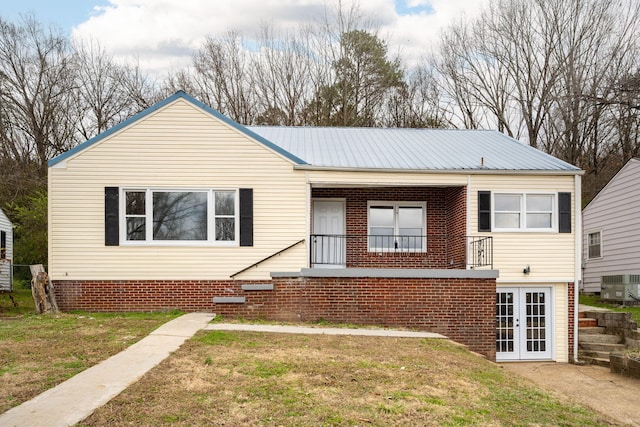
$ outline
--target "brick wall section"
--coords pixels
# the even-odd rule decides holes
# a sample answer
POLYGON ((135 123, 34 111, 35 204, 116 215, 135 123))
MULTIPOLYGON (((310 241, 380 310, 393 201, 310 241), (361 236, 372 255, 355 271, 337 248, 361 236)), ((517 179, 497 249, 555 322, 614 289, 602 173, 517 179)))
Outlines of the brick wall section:
POLYGON ((388 278, 329 278, 293 277, 289 278, 276 278, 269 282, 253 281, 249 283, 274 283, 274 291, 243 291, 239 281, 55 281, 56 297, 61 310, 116 311, 152 311, 176 309, 187 311, 209 311, 227 317, 243 317, 249 319, 264 319, 284 321, 316 321, 322 319, 332 322, 404 327, 440 333, 495 361, 495 279, 410 279, 388 278), (213 304, 213 296, 245 296, 246 304, 213 304))
MULTIPOLYGON (((60 309, 64 311, 79 310, 102 312, 147 311, 159 311, 177 309, 188 311, 199 311, 214 312, 214 305, 212 300, 214 296, 241 296, 241 281, 218 281, 196 280, 172 281, 150 280, 106 281, 78 281, 66 280, 54 282, 57 302, 60 309)), ((272 283, 269 281, 251 281, 251 283, 272 283)))
POLYGON ((575 362, 574 357, 575 333, 574 335, 575 317, 575 287, 573 282, 567 283, 568 289, 568 359, 570 363, 575 362))
MULTIPOLYGON (((466 226, 467 222, 466 187, 451 187, 445 189, 445 193, 447 220, 447 233, 451 236, 466 236, 467 232, 466 226)), ((450 259, 454 261, 454 267, 463 269, 466 265, 466 238, 448 240, 448 251, 450 259)))
POLYGON ((347 239, 347 267, 370 268, 465 268, 466 198, 466 189, 462 187, 376 187, 372 188, 312 188, 313 199, 332 198, 345 198, 346 234, 357 238, 347 239), (410 253, 404 252, 379 254, 375 252, 369 252, 367 247, 368 219, 367 201, 409 201, 426 202, 427 211, 426 215, 427 253, 410 253))

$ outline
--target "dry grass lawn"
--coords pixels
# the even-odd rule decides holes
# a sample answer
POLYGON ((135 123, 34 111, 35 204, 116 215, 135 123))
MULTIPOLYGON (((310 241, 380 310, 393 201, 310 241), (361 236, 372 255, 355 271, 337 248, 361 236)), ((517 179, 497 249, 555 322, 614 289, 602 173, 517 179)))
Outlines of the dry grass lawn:
POLYGON ((144 337, 163 323, 176 317, 174 313, 105 314, 90 314, 86 313, 47 315, 35 315, 30 290, 16 290, 13 295, 19 307, 14 307, 7 295, 0 295, 0 414, 33 397, 120 351, 144 337))
POLYGON ((597 426, 614 424, 586 409, 561 402, 518 377, 448 341, 419 339, 335 336, 311 336, 241 332, 202 331, 158 367, 83 422, 83 426, 167 425, 186 426, 235 426, 254 425, 277 426, 456 426, 470 425, 491 426, 597 426))

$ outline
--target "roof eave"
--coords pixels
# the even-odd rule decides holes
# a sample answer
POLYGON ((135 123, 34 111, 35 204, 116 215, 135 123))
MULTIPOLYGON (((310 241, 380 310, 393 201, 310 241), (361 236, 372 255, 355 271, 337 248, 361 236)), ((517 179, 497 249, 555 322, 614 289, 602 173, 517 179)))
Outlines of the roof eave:
POLYGON ((337 167, 317 166, 306 164, 293 166, 295 170, 314 171, 367 172, 382 173, 409 173, 432 174, 458 174, 471 175, 475 174, 482 175, 488 174, 495 175, 520 175, 524 174, 531 175, 566 175, 570 176, 577 175, 584 175, 585 171, 580 169, 570 170, 528 170, 520 169, 516 170, 504 169, 491 169, 487 168, 481 169, 411 169, 389 168, 365 168, 343 167, 337 167))

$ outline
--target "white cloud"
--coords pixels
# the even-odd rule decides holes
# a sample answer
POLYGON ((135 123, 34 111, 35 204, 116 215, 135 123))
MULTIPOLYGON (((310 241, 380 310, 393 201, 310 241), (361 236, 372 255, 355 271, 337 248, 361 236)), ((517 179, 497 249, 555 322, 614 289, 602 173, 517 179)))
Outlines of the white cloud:
MULTIPOLYGON (((138 61, 143 69, 158 75, 190 64, 191 56, 202 44, 207 34, 221 34, 236 29, 247 35, 254 35, 263 23, 267 23, 275 29, 288 29, 322 18, 326 8, 330 9, 336 4, 336 0, 235 0, 229 1, 193 0, 109 0, 109 5, 97 7, 92 17, 72 30, 73 39, 94 39, 117 58, 138 61)), ((394 0, 365 0, 358 2, 363 12, 374 16, 384 33, 390 37, 390 47, 392 51, 400 50, 405 59, 413 62, 436 45, 439 29, 465 11, 469 14, 475 13, 489 0, 397 0, 402 7, 396 7, 394 0), (409 10, 401 16, 396 10, 409 10)))

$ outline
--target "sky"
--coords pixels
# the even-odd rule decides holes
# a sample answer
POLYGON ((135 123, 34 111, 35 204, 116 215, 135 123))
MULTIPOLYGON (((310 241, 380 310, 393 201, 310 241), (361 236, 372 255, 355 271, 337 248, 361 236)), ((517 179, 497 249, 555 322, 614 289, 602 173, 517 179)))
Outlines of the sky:
MULTIPOLYGON (((58 26, 74 40, 91 40, 97 42, 116 58, 137 63, 145 71, 160 76, 190 64, 192 56, 202 44, 206 35, 222 34, 236 29, 250 37, 264 24, 282 30, 319 19, 323 16, 325 8, 336 4, 337 0, 62 0, 5 0, 0 5, 0 18, 17 23, 21 16, 32 14, 43 24, 58 26)), ((380 24, 381 34, 389 40, 389 51, 400 53, 405 61, 412 63, 435 47, 440 29, 462 15, 475 16, 489 0, 359 0, 359 5, 362 11, 371 16, 380 24)), ((342 0, 345 5, 353 0, 342 0)))

